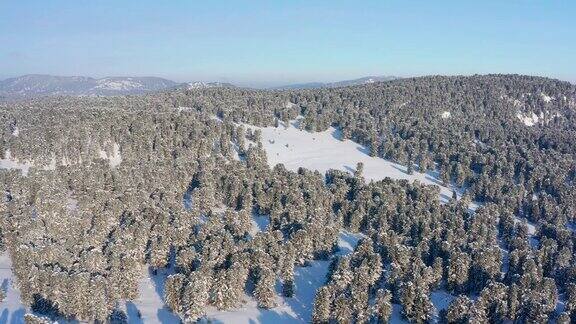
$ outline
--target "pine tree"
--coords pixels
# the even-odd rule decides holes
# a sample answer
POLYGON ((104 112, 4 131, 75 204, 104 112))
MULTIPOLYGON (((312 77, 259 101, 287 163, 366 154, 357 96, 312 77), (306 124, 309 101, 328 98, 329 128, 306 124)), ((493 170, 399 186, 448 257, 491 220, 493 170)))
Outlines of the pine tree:
POLYGON ((414 173, 414 169, 413 162, 410 160, 409 159, 407 166, 407 171, 406 171, 408 175, 412 175, 414 173))
POLYGON ((374 306, 374 314, 379 323, 388 323, 390 319, 392 312, 392 303, 391 305, 392 294, 388 290, 384 289, 379 289, 376 294, 376 298, 374 306))
POLYGON ((469 310, 470 316, 469 323, 473 324, 477 324, 488 323, 489 321, 488 317, 485 310, 484 306, 479 303, 474 303, 470 308, 470 312, 469 310))
POLYGON ((328 323, 330 319, 331 315, 331 306, 330 291, 328 286, 323 286, 318 289, 314 301, 314 305, 312 317, 312 322, 316 324, 324 323, 328 323))
POLYGON ((570 314, 567 312, 563 312, 559 314, 556 320, 556 323, 559 324, 570 324, 571 322, 570 314))
POLYGON ((468 278, 470 269, 471 259, 466 253, 462 252, 455 252, 451 254, 448 264, 447 285, 449 290, 455 292, 463 292, 467 290, 468 278))
POLYGON ((353 316, 349 301, 347 296, 343 295, 340 295, 335 299, 331 317, 339 323, 351 323, 353 316))
POLYGON ((473 304, 471 300, 465 295, 460 295, 450 303, 446 313, 446 319, 447 323, 462 324, 468 323, 470 316, 470 311, 473 304))
POLYGON ((259 307, 267 309, 272 308, 276 306, 276 302, 275 300, 276 296, 274 288, 275 276, 271 269, 265 267, 259 269, 258 274, 258 279, 255 286, 254 295, 258 303, 259 307))
POLYGON ((180 313, 182 309, 181 297, 183 288, 185 283, 185 276, 181 274, 174 274, 167 277, 165 285, 165 294, 164 299, 166 304, 170 309, 176 313, 180 313))
POLYGON ((362 178, 363 176, 364 170, 364 166, 363 162, 358 162, 356 166, 356 168, 354 172, 354 177, 358 178, 362 178))
POLYGON ((24 315, 24 323, 27 324, 49 324, 54 323, 49 319, 37 316, 33 314, 28 313, 24 315))
POLYGON ((195 271, 190 274, 188 278, 188 282, 184 289, 182 301, 183 316, 186 322, 194 322, 199 318, 204 315, 205 310, 209 297, 209 290, 211 277, 199 271, 195 271))
POLYGON ((210 302, 219 310, 223 310, 232 307, 236 300, 230 297, 230 291, 229 282, 227 278, 227 270, 221 270, 216 273, 213 277, 212 284, 210 302))
POLYGON ((574 283, 570 283, 566 285, 566 300, 565 307, 566 311, 573 313, 576 313, 576 284, 574 283))

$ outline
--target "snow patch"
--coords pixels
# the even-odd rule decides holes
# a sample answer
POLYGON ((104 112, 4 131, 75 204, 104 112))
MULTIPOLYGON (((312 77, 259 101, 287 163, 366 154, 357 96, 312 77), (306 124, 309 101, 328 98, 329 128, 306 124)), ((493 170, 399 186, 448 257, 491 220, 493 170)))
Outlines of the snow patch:
POLYGON ((113 80, 105 78, 103 79, 96 80, 97 84, 95 87, 97 89, 107 90, 120 91, 133 90, 138 89, 142 89, 143 87, 142 83, 132 81, 132 79, 128 78, 125 80, 113 80))
POLYGON ((205 82, 198 81, 194 82, 191 82, 187 83, 187 88, 190 89, 198 89, 211 88, 230 87, 231 85, 227 83, 219 82, 205 82))
POLYGON ((16 159, 13 158, 9 149, 5 151, 4 158, 0 160, 0 169, 8 169, 8 170, 12 169, 21 170, 22 175, 25 176, 28 174, 29 169, 33 166, 31 162, 27 161, 25 161, 21 162, 16 159))
POLYGON ((164 269, 158 269, 155 274, 150 268, 145 268, 139 283, 139 297, 134 301, 126 301, 127 314, 129 318, 129 323, 180 323, 179 317, 170 311, 164 303, 164 296, 165 282, 167 277, 174 272, 172 267, 164 269))
POLYGON ((433 304, 436 310, 436 317, 438 317, 439 313, 443 310, 447 309, 451 302, 457 297, 453 295, 444 290, 442 290, 432 291, 430 297, 433 304))
POLYGON ((446 119, 451 117, 451 112, 447 111, 444 111, 443 113, 442 111, 441 118, 446 119))
POLYGON ((177 111, 179 112, 186 111, 191 111, 195 110, 191 107, 179 106, 181 107, 177 107, 177 111))
POLYGON ((525 124, 525 125, 530 127, 536 125, 538 122, 540 118, 540 117, 533 112, 532 111, 531 115, 526 115, 520 112, 519 111, 516 115, 517 118, 525 124))
POLYGON ((72 191, 69 191, 67 195, 66 202, 66 207, 69 211, 73 212, 78 210, 78 201, 74 196, 72 191))
MULTIPOLYGON (((526 221, 527 226, 529 235, 535 235, 536 233, 536 227, 533 223, 526 221)), ((517 216, 515 216, 514 220, 514 224, 523 223, 525 220, 517 216)))
POLYGON ((549 96, 542 92, 541 94, 540 94, 544 102, 548 103, 555 99, 554 97, 549 96))
POLYGON ((534 248, 538 248, 539 241, 537 237, 536 236, 536 227, 533 223, 529 222, 528 221, 517 216, 515 216, 514 219, 514 224, 524 223, 522 222, 526 221, 527 228, 527 232, 530 245, 534 248))
POLYGON ((265 215, 260 215, 254 214, 253 213, 251 223, 252 221, 252 227, 250 233, 254 237, 258 232, 262 232, 266 231, 270 223, 270 221, 269 217, 265 215))
POLYGON ((99 157, 103 159, 105 159, 109 161, 109 165, 113 168, 117 166, 122 162, 122 158, 120 152, 120 148, 118 144, 114 143, 112 148, 112 152, 109 154, 104 150, 100 149, 99 152, 99 157))

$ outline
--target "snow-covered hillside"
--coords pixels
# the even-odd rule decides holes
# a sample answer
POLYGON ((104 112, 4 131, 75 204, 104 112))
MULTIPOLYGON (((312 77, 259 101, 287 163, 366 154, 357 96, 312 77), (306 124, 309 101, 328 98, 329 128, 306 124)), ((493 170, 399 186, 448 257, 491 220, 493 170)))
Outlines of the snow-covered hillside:
MULTIPOLYGON (((296 170, 301 167, 324 172, 330 169, 338 169, 350 172, 354 171, 358 162, 364 163, 364 177, 368 180, 379 180, 389 177, 395 179, 405 179, 438 186, 441 199, 447 201, 452 194, 452 188, 441 185, 434 173, 423 174, 415 172, 409 176, 406 167, 383 159, 369 156, 366 148, 350 140, 342 141, 340 132, 335 127, 323 132, 313 133, 299 130, 297 119, 288 125, 262 128, 247 126, 262 131, 262 139, 270 167, 282 162, 289 170, 296 170)), ((312 261, 308 267, 296 267, 295 272, 295 296, 291 298, 283 298, 281 292, 281 284, 277 283, 277 307, 267 310, 258 308, 253 297, 246 295, 242 307, 223 312, 209 307, 204 322, 238 323, 308 323, 311 319, 315 291, 324 284, 330 261, 312 261)), ((166 307, 163 300, 165 279, 174 271, 171 267, 153 273, 147 268, 143 270, 139 286, 140 297, 135 300, 122 302, 121 308, 125 311, 130 323, 175 323, 179 318, 166 307)), ((0 275, 8 280, 8 297, 2 305, 7 309, 8 319, 22 320, 24 313, 17 290, 13 289, 9 260, 5 254, 0 259, 0 275)), ((339 255, 345 255, 352 252, 361 235, 341 232, 338 244, 340 248, 339 255)), ((433 292, 432 300, 438 309, 445 308, 453 297, 443 291, 433 292)), ((100 149, 99 154, 101 158, 109 159, 111 166, 115 166, 121 159, 118 145, 113 145, 110 153, 100 149)), ((394 305, 392 323, 403 323, 400 305, 394 305)), ((265 230, 267 225, 266 220, 254 217, 254 232, 265 230)), ((10 159, 9 154, 1 162, 7 164, 10 159)), ((185 199, 185 203, 189 205, 193 202, 185 199)), ((24 166, 18 163, 19 169, 24 166)), ((3 167, 14 167, 12 164, 3 167)), ((0 317, 1 324, 4 317, 0 317)))
MULTIPOLYGON (((282 162, 289 170, 297 170, 300 166, 323 172, 333 168, 353 172, 358 161, 364 163, 364 175, 367 180, 380 180, 386 177, 397 179, 417 180, 422 183, 439 186, 442 200, 448 200, 453 190, 440 184, 435 173, 424 174, 420 173, 407 174, 404 166, 379 158, 370 157, 366 148, 352 141, 342 141, 338 130, 333 128, 324 132, 314 133, 298 130, 298 121, 294 121, 286 126, 261 128, 247 125, 250 129, 261 129, 263 142, 270 167, 282 162)), ((316 290, 324 284, 330 261, 312 261, 308 267, 296 267, 295 272, 295 296, 291 298, 282 298, 281 285, 277 283, 277 307, 267 310, 258 308, 255 300, 251 296, 245 295, 242 307, 225 311, 209 308, 203 322, 230 323, 310 323, 314 299, 316 290)), ((154 322, 169 323, 176 317, 166 309, 163 300, 163 283, 172 271, 168 268, 155 274, 145 271, 140 284, 140 298, 126 305, 127 315, 131 322, 137 323, 141 321, 145 323, 154 322), (141 319, 136 316, 139 311, 141 315, 141 319)), ((338 243, 340 250, 338 255, 345 255, 353 251, 361 235, 345 232, 341 232, 338 243)), ((438 310, 444 309, 454 297, 443 291, 437 291, 432 294, 432 300, 438 310)), ((406 323, 401 317, 401 306, 394 305, 391 323, 406 323)), ((254 230, 265 230, 266 222, 256 216, 254 230)), ((184 201, 189 205, 191 201, 184 201)))

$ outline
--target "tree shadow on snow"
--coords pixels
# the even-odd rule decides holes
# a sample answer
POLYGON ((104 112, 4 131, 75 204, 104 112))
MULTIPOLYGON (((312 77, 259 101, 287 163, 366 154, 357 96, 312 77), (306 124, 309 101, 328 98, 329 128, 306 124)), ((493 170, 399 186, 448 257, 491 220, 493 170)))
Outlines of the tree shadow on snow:
POLYGON ((312 261, 307 267, 296 267, 294 275, 294 289, 295 293, 292 298, 284 298, 285 302, 297 317, 287 313, 282 313, 271 311, 261 312, 259 318, 262 323, 287 323, 302 322, 307 323, 311 322, 315 293, 325 282, 330 261, 312 261))
POLYGON ((126 311, 128 318, 128 323, 131 324, 142 324, 144 323, 141 317, 140 312, 134 303, 130 301, 126 301, 126 311))
POLYGON ((1 286, 0 284, 0 289, 6 293, 7 293, 9 287, 9 283, 8 279, 4 279, 2 282, 1 286))
POLYGON ((395 164, 391 163, 391 165, 393 168, 398 170, 403 173, 408 175, 408 173, 406 169, 395 164))
POLYGON ((342 132, 339 128, 335 128, 331 133, 332 137, 340 141, 343 139, 342 132))
POLYGON ((370 156, 370 150, 366 147, 359 145, 355 148, 359 151, 364 154, 368 156, 370 156))
POLYGON ((444 186, 444 184, 439 180, 433 176, 428 173, 427 172, 425 178, 435 184, 439 186, 444 186))
POLYGON ((0 317, 0 324, 6 324, 8 320, 9 312, 7 309, 4 309, 1 314, 0 317))
POLYGON ((166 324, 179 323, 181 322, 180 318, 173 313, 165 306, 163 308, 158 310, 157 313, 157 317, 160 323, 166 324))
POLYGON ((4 315, 4 312, 1 319, 0 317, 0 324, 2 323, 19 324, 24 324, 24 316, 27 312, 22 308, 20 308, 12 313, 11 317, 8 311, 6 314, 7 315, 6 320, 6 322, 3 322, 2 319, 4 315), (8 323, 8 317, 10 317, 10 321, 8 323))
POLYGON ((339 236, 339 241, 337 255, 340 256, 346 255, 352 252, 355 248, 360 238, 358 236, 351 233, 345 232, 341 232, 339 236))
MULTIPOLYGON (((169 275, 175 273, 175 251, 171 248, 168 266, 166 268, 156 269, 149 268, 149 275, 152 280, 154 284, 155 290, 160 299, 164 302, 166 280, 169 275)), ((157 310, 157 318, 160 323, 179 323, 181 322, 179 317, 171 311, 165 304, 162 308, 157 310)))
POLYGON ((346 165, 344 165, 344 169, 352 174, 354 174, 356 170, 357 169, 350 167, 352 166, 346 165))
POLYGON ((284 313, 278 313, 273 311, 267 310, 269 311, 261 311, 258 316, 257 321, 252 319, 248 323, 255 324, 261 323, 288 324, 298 322, 298 319, 295 318, 284 313))

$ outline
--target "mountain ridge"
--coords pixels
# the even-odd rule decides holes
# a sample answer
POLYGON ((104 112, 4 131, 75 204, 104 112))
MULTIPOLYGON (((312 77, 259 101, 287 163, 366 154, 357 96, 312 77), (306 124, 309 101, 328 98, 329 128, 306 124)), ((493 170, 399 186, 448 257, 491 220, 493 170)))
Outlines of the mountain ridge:
POLYGON ((179 83, 159 77, 113 77, 95 78, 83 76, 58 76, 43 74, 29 74, 21 76, 7 79, 0 81, 0 97, 11 98, 24 98, 59 95, 114 95, 137 94, 152 91, 161 90, 177 86, 179 83))
MULTIPOLYGON (((29 74, 0 80, 0 100, 14 100, 47 96, 69 95, 74 96, 82 96, 101 95, 105 96, 122 95, 133 95, 172 89, 186 89, 190 90, 221 87, 234 88, 238 86, 225 82, 208 82, 204 81, 176 82, 165 78, 144 76, 145 77, 117 76, 98 78, 83 76, 60 76, 45 74, 29 74)), ((393 76, 367 76, 362 78, 330 82, 311 82, 272 87, 266 89, 273 90, 308 89, 321 88, 332 88, 374 83, 378 82, 395 80, 400 78, 393 76)))
POLYGON ((326 88, 332 88, 366 84, 377 82, 391 81, 401 78, 394 76, 367 76, 361 78, 346 80, 331 82, 312 82, 292 84, 270 88, 276 90, 303 89, 326 88))

